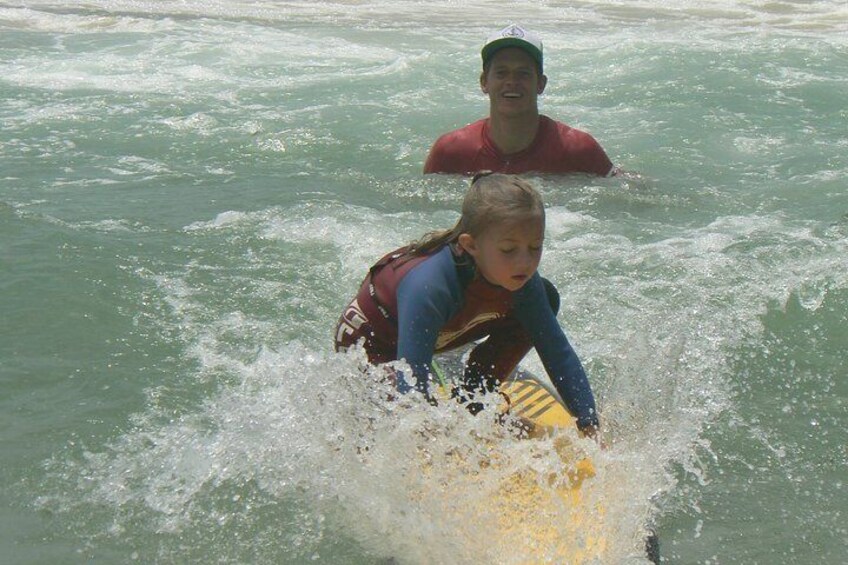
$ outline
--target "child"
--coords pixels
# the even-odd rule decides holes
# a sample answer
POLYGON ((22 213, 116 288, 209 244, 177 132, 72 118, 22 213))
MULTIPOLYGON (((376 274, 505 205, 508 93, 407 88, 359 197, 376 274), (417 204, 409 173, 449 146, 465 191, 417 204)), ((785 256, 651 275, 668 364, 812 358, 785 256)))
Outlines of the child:
MULTIPOLYGON (((560 298, 552 284, 537 273, 544 237, 545 220, 544 205, 538 192, 525 181, 515 176, 489 173, 475 176, 465 197, 461 217, 453 229, 429 233, 423 239, 383 257, 371 268, 354 300, 346 308, 339 321, 334 342, 338 351, 362 341, 370 362, 376 364, 402 359, 410 366, 413 375, 395 374, 395 385, 400 394, 415 389, 427 395, 434 354, 487 338, 471 350, 458 396, 467 403, 479 391, 491 391, 512 372, 531 347, 535 347, 551 380, 584 434, 594 436, 599 424, 593 394, 581 363, 555 318, 560 298)), ((479 411, 479 404, 469 403, 469 411, 479 411)))

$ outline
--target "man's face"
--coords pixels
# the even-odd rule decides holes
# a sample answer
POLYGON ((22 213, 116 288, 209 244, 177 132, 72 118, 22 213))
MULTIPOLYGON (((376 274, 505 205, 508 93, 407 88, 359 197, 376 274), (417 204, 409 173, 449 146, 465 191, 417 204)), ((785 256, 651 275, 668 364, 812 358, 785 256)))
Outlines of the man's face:
POLYGON ((530 112, 537 113, 538 109, 537 103, 538 95, 542 93, 545 87, 547 79, 545 75, 539 75, 535 60, 521 48, 507 47, 496 52, 489 64, 488 70, 481 73, 480 82, 482 91, 489 95, 491 111, 507 115, 517 115, 530 112))

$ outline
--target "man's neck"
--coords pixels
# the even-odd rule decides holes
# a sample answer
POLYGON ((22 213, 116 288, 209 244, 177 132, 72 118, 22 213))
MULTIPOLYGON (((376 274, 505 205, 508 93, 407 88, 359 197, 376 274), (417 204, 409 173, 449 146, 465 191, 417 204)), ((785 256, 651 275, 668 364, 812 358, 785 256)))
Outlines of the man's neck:
POLYGON ((490 115, 489 126, 489 134, 496 147, 505 155, 517 153, 526 149, 533 143, 540 127, 540 114, 536 114, 510 117, 505 117, 494 114, 490 115))

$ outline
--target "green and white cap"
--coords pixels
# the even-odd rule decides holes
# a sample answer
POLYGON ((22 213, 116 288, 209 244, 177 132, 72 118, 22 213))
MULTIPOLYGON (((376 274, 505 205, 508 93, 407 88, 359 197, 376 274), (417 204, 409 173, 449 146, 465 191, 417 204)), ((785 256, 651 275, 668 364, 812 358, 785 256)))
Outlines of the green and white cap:
POLYGON ((537 63, 540 73, 542 72, 543 66, 543 45, 541 39, 535 34, 526 30, 520 26, 513 24, 490 35, 487 39, 481 53, 484 67, 498 50, 508 47, 516 47, 521 49, 528 53, 537 63))

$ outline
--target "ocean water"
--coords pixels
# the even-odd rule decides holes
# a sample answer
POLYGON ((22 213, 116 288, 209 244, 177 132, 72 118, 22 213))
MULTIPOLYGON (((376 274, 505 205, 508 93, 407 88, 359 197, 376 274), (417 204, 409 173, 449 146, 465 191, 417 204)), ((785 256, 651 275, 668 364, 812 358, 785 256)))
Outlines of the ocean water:
MULTIPOLYGON (((844 1, 483 1, 385 1, 0 1, 0 561, 7 563, 381 563, 522 563, 528 550, 504 542, 490 516, 474 512, 498 486, 498 475, 482 462, 494 453, 512 469, 558 470, 550 445, 495 437, 487 421, 451 408, 382 403, 375 377, 359 373, 360 356, 332 353, 334 322, 374 258, 430 230, 453 225, 467 180, 420 174, 428 148, 439 134, 485 115, 488 103, 477 87, 480 46, 487 33, 514 21, 538 31, 545 41, 548 88, 541 101, 543 112, 592 133, 626 174, 617 178, 531 177, 548 204, 548 237, 541 269, 563 295, 560 319, 587 368, 606 428, 607 450, 578 442, 598 468, 582 516, 554 515, 571 544, 602 538, 607 545, 590 563, 642 563, 645 528, 657 530, 663 563, 846 563, 848 557, 848 9, 844 1), (460 452, 474 470, 471 482, 449 472, 445 454, 460 452)), ((526 367, 541 370, 532 354, 526 367)))

